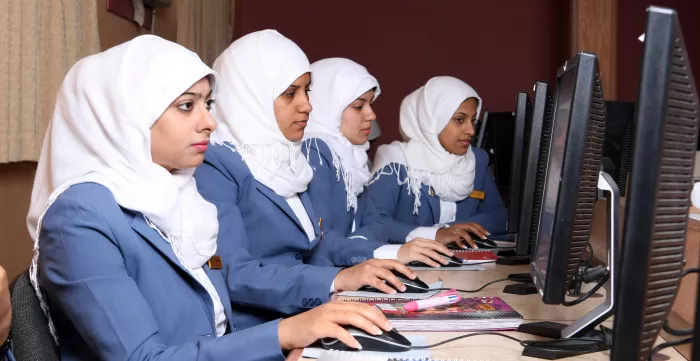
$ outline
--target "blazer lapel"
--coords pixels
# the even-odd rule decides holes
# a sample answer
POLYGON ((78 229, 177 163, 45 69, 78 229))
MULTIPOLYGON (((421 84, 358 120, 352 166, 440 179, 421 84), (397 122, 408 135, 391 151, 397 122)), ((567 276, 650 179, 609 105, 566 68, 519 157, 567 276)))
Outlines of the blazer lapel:
POLYGON ((235 327, 231 304, 226 283, 224 278, 226 273, 226 269, 212 270, 206 263, 203 267, 205 272, 211 281, 215 288, 224 307, 224 309, 230 328, 231 332, 234 332, 235 327))
POLYGON ((291 218, 303 232, 303 227, 291 208, 284 198, 280 196, 270 189, 257 181, 255 181, 257 190, 269 199, 291 218))
MULTIPOLYGON (((309 197, 307 191, 299 195, 301 201, 313 225, 315 238, 312 242, 312 248, 319 239, 319 237, 321 234, 321 219, 315 214, 310 197, 309 197)), ((323 226, 323 230, 326 231, 328 227, 328 223, 323 226)), ((328 221, 326 220, 324 223, 328 221)))
POLYGON ((130 226, 153 246, 167 259, 175 266, 189 275, 189 272, 181 264, 174 253, 170 245, 159 233, 159 232, 149 226, 142 214, 136 214, 130 226))
POLYGON ((430 187, 426 185, 422 185, 421 190, 422 193, 428 201, 429 206, 431 213, 431 217, 433 224, 438 224, 440 219, 440 202, 439 197, 434 194, 430 195, 430 187))

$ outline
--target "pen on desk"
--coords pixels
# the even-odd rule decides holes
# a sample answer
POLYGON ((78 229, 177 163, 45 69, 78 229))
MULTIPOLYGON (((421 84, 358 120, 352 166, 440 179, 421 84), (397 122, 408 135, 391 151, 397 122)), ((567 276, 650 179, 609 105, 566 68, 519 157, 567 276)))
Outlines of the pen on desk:
POLYGON ((429 308, 436 307, 453 304, 461 301, 461 296, 454 291, 451 291, 444 293, 440 296, 427 299, 409 302, 404 305, 404 308, 406 311, 413 312, 429 308))

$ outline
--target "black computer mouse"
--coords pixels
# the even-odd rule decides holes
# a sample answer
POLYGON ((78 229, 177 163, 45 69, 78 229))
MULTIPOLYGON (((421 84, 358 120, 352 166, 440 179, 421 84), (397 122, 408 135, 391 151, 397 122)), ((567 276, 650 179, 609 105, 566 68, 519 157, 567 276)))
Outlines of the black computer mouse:
MULTIPOLYGON (((411 342, 393 328, 391 331, 381 333, 383 335, 373 335, 369 334, 364 331, 351 326, 343 326, 360 344, 363 351, 386 352, 400 352, 409 351, 412 346, 411 342)), ((322 348, 329 350, 350 351, 358 351, 356 349, 349 347, 337 339, 331 338, 325 338, 321 340, 322 348)))
MULTIPOLYGON (((487 238, 488 239, 482 239, 473 233, 469 232, 469 234, 479 249, 490 249, 499 248, 498 244, 492 240, 487 238)), ((463 250, 460 246, 453 242, 446 245, 447 248, 451 250, 463 250)))
MULTIPOLYGON (((394 270, 390 271, 405 285, 406 289, 405 291, 401 291, 395 288, 391 283, 386 283, 391 287, 395 289, 399 293, 426 293, 430 291, 429 286, 417 277, 413 280, 406 278, 406 276, 399 272, 394 270)), ((365 286, 359 289, 361 291, 376 292, 383 293, 382 291, 373 287, 369 286, 365 286)))
MULTIPOLYGON (((449 267, 460 267, 464 265, 462 259, 458 258, 455 256, 449 256, 443 255, 444 258, 448 260, 448 265, 440 264, 441 269, 442 268, 449 267)), ((433 268, 433 267, 422 262, 417 261, 413 261, 408 264, 409 266, 418 267, 428 267, 433 268)))

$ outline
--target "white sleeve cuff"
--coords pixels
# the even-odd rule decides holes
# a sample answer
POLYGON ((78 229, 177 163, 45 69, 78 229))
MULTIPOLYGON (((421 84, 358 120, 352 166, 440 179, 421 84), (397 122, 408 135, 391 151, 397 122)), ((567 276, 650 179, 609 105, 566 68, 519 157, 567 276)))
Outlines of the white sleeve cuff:
POLYGON ((379 259, 389 259, 396 260, 398 257, 398 251, 402 245, 396 244, 389 245, 385 245, 378 248, 374 250, 374 258, 379 259))
POLYGON ((406 242, 410 242, 415 238, 422 238, 430 240, 435 240, 437 232, 441 227, 418 227, 409 233, 406 238, 406 242))

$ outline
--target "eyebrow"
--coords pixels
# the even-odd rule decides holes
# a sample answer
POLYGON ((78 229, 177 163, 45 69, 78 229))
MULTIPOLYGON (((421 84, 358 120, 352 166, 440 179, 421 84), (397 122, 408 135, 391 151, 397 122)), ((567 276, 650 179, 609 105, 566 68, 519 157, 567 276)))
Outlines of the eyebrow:
POLYGON ((360 97, 360 98, 355 99, 353 102, 359 102, 357 101, 364 103, 368 102, 368 100, 360 97))
MULTIPOLYGON (((202 97, 202 93, 196 92, 185 92, 181 94, 181 96, 188 95, 193 96, 198 99, 202 97)), ((211 88, 207 95, 207 99, 208 98, 212 95, 213 90, 211 88)))

